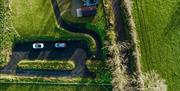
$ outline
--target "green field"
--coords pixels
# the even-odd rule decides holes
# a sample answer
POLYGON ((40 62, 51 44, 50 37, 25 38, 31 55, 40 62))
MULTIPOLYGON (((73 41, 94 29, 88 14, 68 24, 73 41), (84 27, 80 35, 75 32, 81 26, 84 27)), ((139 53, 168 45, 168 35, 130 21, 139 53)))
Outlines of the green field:
POLYGON ((144 72, 151 70, 155 70, 160 74, 162 78, 166 79, 168 86, 168 91, 179 91, 180 89, 180 37, 180 1, 178 0, 132 0, 134 1, 133 10, 135 20, 139 39, 140 41, 140 46, 142 54, 141 56, 142 62, 142 68, 144 72))
POLYGON ((36 85, 28 84, 0 84, 0 90, 3 91, 111 91, 111 87, 101 86, 85 86, 77 85, 79 86, 73 85, 45 85, 37 84, 39 85, 35 84, 36 85))

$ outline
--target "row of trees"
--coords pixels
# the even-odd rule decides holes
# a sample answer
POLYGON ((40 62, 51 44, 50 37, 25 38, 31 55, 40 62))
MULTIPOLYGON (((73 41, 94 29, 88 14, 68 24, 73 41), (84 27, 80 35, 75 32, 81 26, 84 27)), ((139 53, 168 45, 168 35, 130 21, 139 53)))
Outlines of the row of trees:
POLYGON ((121 58, 120 51, 120 46, 117 41, 117 36, 115 31, 114 30, 114 18, 115 20, 112 9, 111 0, 104 0, 104 5, 108 22, 109 23, 108 26, 109 29, 108 30, 106 36, 107 39, 106 44, 105 43, 108 52, 107 56, 108 56, 107 62, 108 62, 107 64, 109 65, 110 69, 113 79, 112 78, 113 91, 124 91, 124 90, 128 83, 128 75, 126 73, 126 67, 122 64, 122 60, 124 59, 121 58))
POLYGON ((128 0, 119 0, 119 2, 121 2, 120 8, 122 8, 125 15, 126 20, 125 23, 127 23, 127 30, 130 36, 130 44, 124 43, 119 43, 117 39, 117 34, 115 31, 114 25, 115 19, 114 14, 112 10, 112 1, 110 0, 104 0, 105 11, 109 24, 108 23, 109 28, 107 32, 106 39, 107 37, 106 46, 108 53, 108 60, 107 60, 109 67, 110 67, 113 79, 112 78, 113 91, 165 91, 167 90, 167 86, 165 82, 165 80, 161 79, 159 75, 154 71, 142 74, 141 69, 140 58, 140 54, 138 46, 136 30, 135 25, 131 11, 132 11, 132 3, 128 0), (122 54, 121 56, 121 51, 125 49, 128 49, 128 47, 132 47, 130 48, 133 49, 133 53, 132 53, 135 65, 135 75, 132 75, 134 76, 128 74, 126 69, 128 68, 123 63, 128 60, 123 59, 122 54))

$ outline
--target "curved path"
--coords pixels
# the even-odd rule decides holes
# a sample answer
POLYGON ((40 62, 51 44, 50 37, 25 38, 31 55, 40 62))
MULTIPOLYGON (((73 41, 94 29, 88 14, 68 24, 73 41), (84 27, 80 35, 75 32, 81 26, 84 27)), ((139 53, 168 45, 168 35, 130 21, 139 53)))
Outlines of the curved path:
POLYGON ((62 19, 60 10, 58 5, 57 0, 51 0, 54 11, 57 21, 59 25, 60 26, 68 31, 76 33, 80 33, 87 34, 93 37, 96 43, 96 54, 95 52, 96 57, 99 57, 100 56, 100 52, 102 47, 101 39, 99 35, 95 31, 87 29, 83 27, 81 28, 77 27, 74 25, 66 22, 62 19))

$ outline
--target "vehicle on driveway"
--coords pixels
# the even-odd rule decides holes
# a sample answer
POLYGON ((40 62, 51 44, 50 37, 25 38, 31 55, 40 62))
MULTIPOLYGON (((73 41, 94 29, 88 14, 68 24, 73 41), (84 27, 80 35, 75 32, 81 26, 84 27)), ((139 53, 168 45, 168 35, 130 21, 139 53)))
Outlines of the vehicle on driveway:
POLYGON ((44 44, 42 43, 33 43, 33 46, 32 44, 33 49, 43 49, 44 48, 44 44))
POLYGON ((55 48, 65 48, 66 47, 66 43, 55 43, 55 48))

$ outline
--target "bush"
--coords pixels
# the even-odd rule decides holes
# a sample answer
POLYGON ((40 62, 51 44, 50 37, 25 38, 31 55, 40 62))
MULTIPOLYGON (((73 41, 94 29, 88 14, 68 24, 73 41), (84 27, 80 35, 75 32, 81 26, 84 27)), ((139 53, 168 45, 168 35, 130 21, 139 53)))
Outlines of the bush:
POLYGON ((166 81, 159 76, 159 73, 158 75, 156 71, 151 71, 149 72, 148 72, 144 74, 143 75, 142 77, 144 81, 144 86, 145 84, 144 88, 145 86, 144 90, 147 91, 167 91, 167 88, 166 81))
POLYGON ((161 78, 159 74, 157 74, 157 72, 153 70, 154 71, 149 71, 142 74, 142 79, 144 83, 143 89, 142 87, 139 87, 140 81, 141 80, 136 79, 136 77, 132 77, 130 81, 131 84, 134 84, 132 85, 128 85, 128 86, 125 91, 167 91, 167 85, 165 80, 161 78))
POLYGON ((33 61, 23 60, 19 63, 18 64, 17 68, 19 69, 30 70, 71 70, 75 69, 75 65, 73 61, 46 61, 42 60, 44 61, 39 60, 33 61))
POLYGON ((90 61, 92 60, 88 60, 86 63, 86 65, 89 70, 89 71, 94 72, 96 72, 101 69, 107 69, 107 68, 104 62, 96 60, 90 61))
POLYGON ((112 80, 112 76, 110 72, 108 67, 104 61, 97 60, 93 60, 92 62, 92 60, 88 60, 86 63, 86 65, 89 70, 90 71, 96 73, 96 78, 97 82, 104 84, 104 83, 108 83, 112 80))

